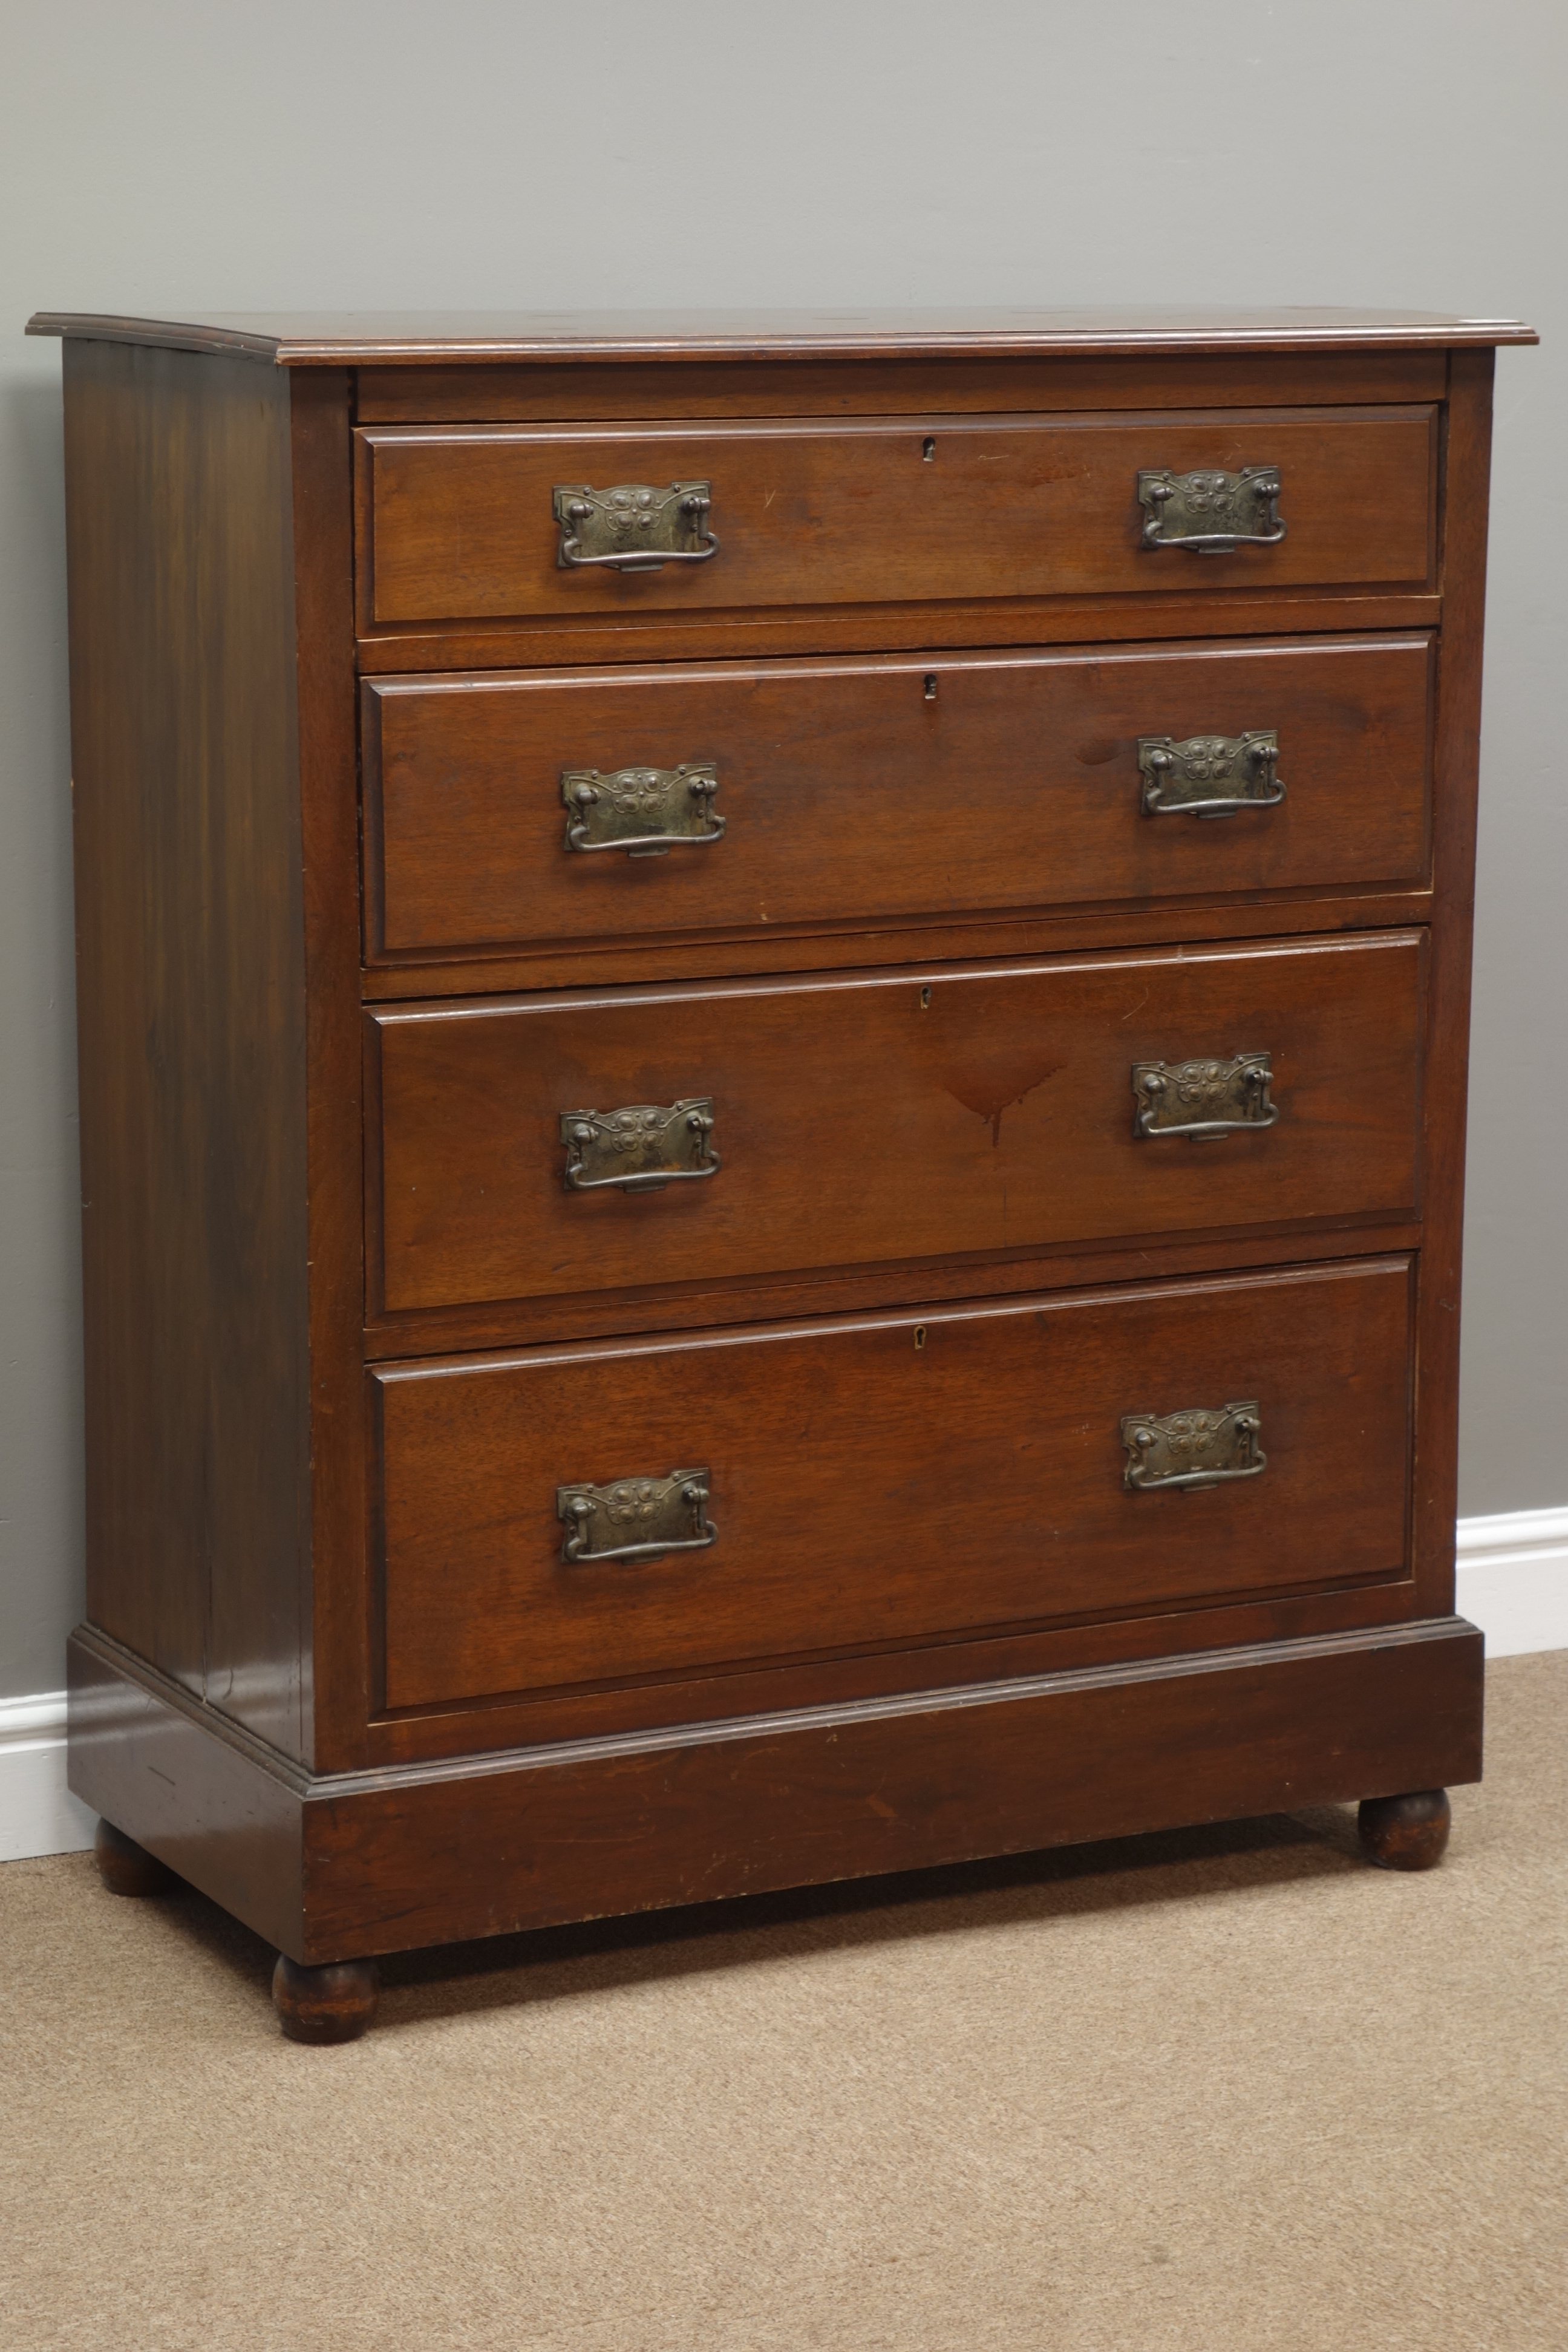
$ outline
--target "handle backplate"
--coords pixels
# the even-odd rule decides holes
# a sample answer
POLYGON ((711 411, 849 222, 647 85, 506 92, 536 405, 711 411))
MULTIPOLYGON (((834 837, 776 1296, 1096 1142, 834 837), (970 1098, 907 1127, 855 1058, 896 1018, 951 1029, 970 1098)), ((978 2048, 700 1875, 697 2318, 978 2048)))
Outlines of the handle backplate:
POLYGON ((705 526, 712 498, 709 481, 676 482, 662 489, 645 485, 623 485, 603 490, 583 485, 556 485, 552 490, 553 514, 561 530, 556 562, 563 569, 605 567, 634 572, 659 571, 668 562, 691 563, 708 561, 719 552, 720 541, 705 526))
POLYGON ((564 1113, 560 1119, 560 1139, 566 1149, 565 1188, 573 1192, 611 1188, 644 1192, 658 1191, 673 1181, 711 1178, 723 1164, 710 1141, 715 1121, 712 1097, 686 1098, 668 1107, 632 1105, 604 1113, 593 1108, 564 1113))
POLYGON ((1279 744, 1275 730, 1249 730, 1236 737, 1204 735, 1178 740, 1168 737, 1140 738, 1137 746, 1138 765, 1142 777, 1142 813, 1146 818, 1169 813, 1210 819, 1231 817, 1241 810, 1276 806, 1286 798, 1286 788, 1275 773, 1279 744))
POLYGON ((1149 1062, 1132 1065, 1131 1080, 1136 1106, 1133 1135, 1140 1140, 1176 1137, 1196 1141, 1272 1126, 1279 1118, 1279 1108, 1270 1101, 1271 1055, 1266 1052, 1238 1055, 1229 1059, 1194 1059, 1177 1064, 1149 1062))
POLYGON ((668 1552, 710 1548, 717 1538, 717 1528, 706 1515, 710 1496, 710 1471, 706 1468, 670 1471, 662 1477, 630 1477, 602 1486, 584 1483, 560 1486, 556 1495, 557 1514, 563 1526, 562 1559, 566 1565, 590 1560, 653 1560, 668 1552))
POLYGON ((1179 475, 1166 468, 1142 469, 1137 476, 1137 497, 1145 512, 1142 542, 1149 549, 1181 548, 1198 554, 1224 555, 1244 545, 1271 545, 1285 538, 1287 527, 1277 511, 1283 483, 1278 467, 1255 465, 1234 473, 1210 468, 1179 475))
POLYGON ((1160 1489, 1194 1490, 1258 1475, 1267 1468, 1267 1457, 1261 1451, 1259 1410, 1257 1400, 1232 1403, 1218 1409, 1186 1408, 1163 1416, 1133 1414, 1122 1417, 1120 1433, 1128 1456, 1123 1481, 1130 1492, 1160 1489))
POLYGON ((701 847, 722 838, 727 822, 712 811, 718 786, 717 770, 712 762, 691 762, 668 769, 633 767, 605 773, 593 769, 563 771, 561 782, 563 801, 569 814, 564 846, 574 852, 619 851, 635 857, 664 856, 674 844, 701 847))

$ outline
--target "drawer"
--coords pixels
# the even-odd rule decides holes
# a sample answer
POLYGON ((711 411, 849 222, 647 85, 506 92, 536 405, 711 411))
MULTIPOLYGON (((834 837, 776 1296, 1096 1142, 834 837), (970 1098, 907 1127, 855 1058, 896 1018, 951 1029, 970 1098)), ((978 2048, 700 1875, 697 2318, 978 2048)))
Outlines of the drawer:
MULTIPOLYGON (((357 435, 361 625, 479 618, 1183 591, 1200 596, 1226 587, 1426 584, 1433 578, 1437 408, 1426 405, 1384 407, 696 424, 362 428, 357 435), (1214 555, 1145 545, 1140 473, 1242 472, 1275 468, 1284 538, 1214 555), (621 487, 652 493, 642 507, 674 551, 661 569, 633 572, 560 562, 570 531, 590 554, 611 527, 558 523, 554 490, 601 494, 621 487), (673 486, 703 486, 710 504, 695 516, 661 505, 673 486)), ((634 520, 621 547, 653 546, 634 520)))
POLYGON ((741 928, 1413 880, 1426 870, 1431 646, 1425 636, 1328 642, 710 666, 486 677, 374 679, 363 684, 368 948, 372 956, 741 928), (1169 806, 1147 815, 1139 742, 1275 736, 1274 786, 1237 751, 1232 777, 1206 792, 1284 790, 1219 822, 1169 806), (621 793, 633 814, 587 830, 583 849, 563 797, 586 775, 601 796, 621 793), (603 845, 621 837, 653 839, 668 824, 689 830, 661 855, 603 845), (685 769, 717 784, 694 820, 685 769), (661 772, 646 808, 627 770, 661 772))
POLYGON ((383 1509, 385 1699, 391 1708, 963 1634, 1399 1577, 1405 1572, 1410 1444, 1411 1266, 1388 1258, 1276 1274, 700 1338, 535 1351, 498 1361, 388 1365, 375 1374, 383 1509), (1163 1454, 1130 1444, 1122 1425, 1193 1412, 1215 1416, 1211 1433, 1163 1433, 1163 1454), (1131 1466, 1154 1476, 1186 1460, 1240 1471, 1210 1486, 1128 1488, 1131 1466), (695 1547, 614 1559, 599 1551, 650 1540, 695 1547), (1257 1433, 1238 1436, 1231 1406, 1251 1406, 1257 1433), (587 1541, 587 1556, 563 1558, 568 1539, 587 1541))
MULTIPOLYGON (((1232 948, 525 997, 378 1008, 367 1013, 371 1132, 368 1239, 373 1313, 747 1277, 766 1273, 1018 1251, 1055 1244, 1410 1213, 1417 1197, 1417 1084, 1425 934, 1399 932, 1232 948), (1274 1122, 1201 1140, 1138 1133, 1134 1066, 1167 1066, 1164 1121, 1204 1079, 1177 1065, 1267 1055, 1274 1122)), ((1237 1117, 1238 1071, 1193 1118, 1237 1117)))

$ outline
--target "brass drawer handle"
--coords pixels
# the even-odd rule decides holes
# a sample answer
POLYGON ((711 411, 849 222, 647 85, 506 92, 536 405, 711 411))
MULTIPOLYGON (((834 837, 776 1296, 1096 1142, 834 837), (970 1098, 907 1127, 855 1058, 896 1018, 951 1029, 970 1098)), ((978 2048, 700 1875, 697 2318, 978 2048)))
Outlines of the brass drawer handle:
POLYGON ((711 762, 692 762, 668 769, 637 767, 605 772, 591 769, 562 772, 562 798, 570 816, 564 838, 567 850, 584 853, 612 850, 640 857, 664 856, 672 845, 708 845, 724 836, 727 820, 713 812, 712 802, 719 787, 716 768, 711 762))
POLYGON ((668 1107, 628 1106, 605 1113, 588 1108, 561 1115, 560 1137, 566 1149, 565 1188, 574 1192, 617 1187, 624 1192, 660 1190, 672 1181, 706 1179, 718 1173, 723 1162, 710 1143, 715 1122, 712 1097, 687 1098, 668 1107))
POLYGON ((1164 468, 1142 469, 1137 476, 1137 497, 1145 512, 1142 541, 1147 549, 1183 548, 1198 554, 1225 555, 1242 545, 1275 545, 1286 536, 1287 527, 1276 509, 1282 488, 1280 470, 1274 466, 1258 466, 1236 471, 1201 470, 1180 475, 1164 468))
POLYGON ((1196 1059, 1173 1065, 1157 1061, 1132 1065, 1131 1080, 1136 1104, 1134 1136, 1139 1140, 1177 1136, 1194 1140, 1271 1127, 1280 1116, 1268 1097, 1273 1075, 1269 1053, 1241 1054, 1228 1060, 1196 1059))
POLYGON ((710 1473, 707 1468, 670 1471, 663 1477, 632 1477, 601 1486, 586 1483, 560 1486, 556 1494, 556 1510, 564 1528, 561 1558, 566 1565, 585 1560, 656 1559, 671 1551, 707 1549, 716 1541, 717 1528, 706 1515, 710 1496, 710 1473))
POLYGON ((612 567, 623 572, 654 572, 668 562, 693 563, 709 561, 720 551, 720 541, 704 525, 711 503, 709 481, 675 482, 663 490, 643 485, 624 485, 602 491, 582 484, 552 487, 553 512, 561 532, 556 562, 559 568, 612 567))
POLYGON ((1278 735, 1274 730, 1250 730, 1235 738, 1213 735, 1177 740, 1163 736, 1138 739, 1137 758, 1142 778, 1142 814, 1146 817, 1180 812, 1203 819, 1226 818, 1244 809, 1275 807, 1286 798, 1286 788, 1274 772, 1279 755, 1278 735))
POLYGON ((1133 1414, 1122 1417, 1120 1434, 1128 1455, 1123 1482, 1130 1492, 1163 1489, 1194 1490, 1260 1475, 1268 1465, 1259 1444, 1260 1423, 1257 1400, 1214 1409, 1189 1408, 1163 1416, 1133 1414))

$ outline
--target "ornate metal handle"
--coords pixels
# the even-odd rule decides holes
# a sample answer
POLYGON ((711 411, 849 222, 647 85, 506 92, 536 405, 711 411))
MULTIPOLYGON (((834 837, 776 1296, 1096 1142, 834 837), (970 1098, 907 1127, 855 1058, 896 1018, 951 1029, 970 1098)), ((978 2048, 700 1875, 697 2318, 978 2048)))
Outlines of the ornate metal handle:
POLYGON ((1274 807, 1286 798, 1286 788, 1274 772, 1279 749, 1275 730, 1247 730, 1236 738, 1214 735, 1181 740, 1161 737, 1138 739, 1138 764, 1143 778, 1142 813, 1145 817, 1182 812, 1203 819, 1227 818, 1243 809, 1274 807))
POLYGON ((1163 1416, 1134 1414, 1121 1418, 1121 1440, 1128 1454, 1123 1483, 1129 1491, 1168 1489, 1192 1490, 1259 1475, 1268 1465, 1259 1445, 1260 1422, 1257 1400, 1214 1409, 1189 1408, 1163 1416))
POLYGON ((719 784, 715 765, 686 762, 673 769, 641 767, 606 772, 591 770, 571 770, 562 772, 562 798, 570 814, 564 843, 567 850, 586 853, 614 849, 633 856, 651 857, 667 855, 671 845, 707 845, 723 837, 727 821, 711 810, 719 784))
POLYGON ((715 1175, 723 1164, 710 1141, 715 1123, 712 1097, 687 1098, 669 1107, 631 1106, 603 1114, 593 1108, 565 1113, 560 1118, 560 1137, 566 1149, 565 1188, 573 1192, 619 1187, 623 1192, 660 1190, 672 1181, 703 1179, 715 1175))
POLYGON ((1191 1140, 1214 1139, 1238 1131, 1265 1129, 1276 1123, 1280 1113, 1268 1098, 1273 1072, 1269 1053, 1253 1053, 1224 1060, 1199 1059, 1171 1066, 1159 1061, 1132 1065, 1131 1080, 1136 1104, 1134 1136, 1138 1140, 1180 1136, 1191 1140))
POLYGON ((561 532, 557 559, 559 568, 612 567, 624 572, 654 572, 668 562, 705 562, 720 551, 720 541, 703 524, 711 504, 709 481, 675 482, 663 490, 642 485, 622 485, 604 491, 582 485, 553 486, 552 509, 561 532))
POLYGON ((710 1471, 705 1468, 668 1472, 664 1477, 633 1477, 605 1486, 581 1484, 560 1486, 556 1494, 556 1510, 564 1528, 561 1558, 566 1565, 585 1560, 655 1559, 670 1551, 710 1548, 717 1538, 717 1528, 705 1514, 710 1496, 710 1471))
POLYGON ((1237 471, 1203 470, 1179 475, 1163 467, 1139 471, 1136 496, 1146 512, 1142 542, 1151 549, 1179 547, 1198 554, 1228 554, 1240 545, 1273 545, 1284 538, 1288 528, 1276 510, 1283 484, 1279 467, 1264 465, 1237 471))

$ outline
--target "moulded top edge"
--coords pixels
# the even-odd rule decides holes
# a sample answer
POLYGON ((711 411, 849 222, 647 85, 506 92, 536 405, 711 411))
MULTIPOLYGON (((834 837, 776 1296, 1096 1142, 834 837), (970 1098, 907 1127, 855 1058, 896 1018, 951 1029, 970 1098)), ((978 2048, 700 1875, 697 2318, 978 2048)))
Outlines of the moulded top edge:
POLYGON ((1258 310, 1085 309, 1056 310, 1012 309, 435 313, 216 313, 188 320, 40 311, 28 321, 27 333, 144 344, 243 357, 280 365, 732 360, 1117 356, 1152 352, 1246 352, 1536 343, 1540 336, 1523 322, 1412 311, 1312 308, 1258 310))

